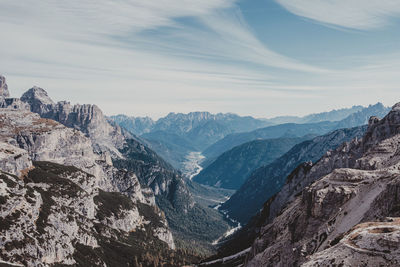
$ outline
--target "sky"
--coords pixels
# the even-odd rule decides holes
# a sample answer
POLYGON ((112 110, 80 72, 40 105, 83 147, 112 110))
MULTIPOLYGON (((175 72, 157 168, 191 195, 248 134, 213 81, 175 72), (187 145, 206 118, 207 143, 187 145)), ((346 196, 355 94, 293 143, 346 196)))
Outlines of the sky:
POLYGON ((356 105, 366 105, 381 102, 388 106, 400 101, 400 1, 396 0, 165 0, 65 0, 0 0, 0 74, 6 76, 11 95, 17 97, 34 85, 44 88, 54 100, 96 104, 108 115, 123 113, 132 116, 147 116, 158 118, 172 112, 209 111, 213 113, 228 112, 266 118, 281 115, 302 115, 356 105))

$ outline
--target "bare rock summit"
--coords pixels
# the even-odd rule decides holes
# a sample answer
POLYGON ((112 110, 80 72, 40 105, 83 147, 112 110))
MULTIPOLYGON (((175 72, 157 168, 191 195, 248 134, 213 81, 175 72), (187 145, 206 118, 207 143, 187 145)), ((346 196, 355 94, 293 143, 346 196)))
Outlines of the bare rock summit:
POLYGON ((10 95, 8 90, 8 86, 7 86, 5 77, 0 75, 0 97, 8 98, 10 95))

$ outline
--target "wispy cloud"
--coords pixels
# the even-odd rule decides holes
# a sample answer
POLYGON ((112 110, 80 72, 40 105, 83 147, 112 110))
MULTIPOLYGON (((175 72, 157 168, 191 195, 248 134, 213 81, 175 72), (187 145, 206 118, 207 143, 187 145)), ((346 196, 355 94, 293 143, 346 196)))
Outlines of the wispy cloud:
POLYGON ((25 24, 29 21, 31 26, 44 26, 44 22, 52 23, 45 28, 61 26, 60 32, 76 31, 97 34, 123 34, 134 32, 159 26, 171 25, 175 24, 173 18, 185 16, 200 16, 209 13, 216 9, 230 7, 234 0, 208 0, 202 1, 180 0, 156 0, 152 1, 130 0, 103 0, 99 1, 85 0, 72 0, 68 1, 46 0, 37 1, 31 0, 18 1, 8 0, 1 1, 1 9, 2 21, 12 21, 17 24, 25 24))
POLYGON ((364 30, 378 28, 388 24, 393 17, 400 15, 400 2, 396 0, 318 0, 275 0, 289 11, 295 14, 318 22, 341 27, 364 30))
MULTIPOLYGON (((204 95, 217 96, 216 91, 239 96, 238 91, 253 87, 257 90, 262 85, 271 84, 276 78, 278 68, 292 71, 319 72, 323 70, 297 61, 274 52, 258 40, 243 18, 239 9, 233 0, 206 0, 202 1, 180 0, 155 0, 151 1, 131 0, 100 1, 84 0, 57 1, 59 0, 25 1, 3 0, 0 4, 0 26, 3 30, 0 45, 0 71, 16 80, 9 79, 11 85, 15 82, 17 95, 31 85, 27 82, 34 80, 37 85, 50 88, 56 99, 68 99, 99 103, 103 103, 107 112, 124 112, 161 114, 168 110, 161 110, 160 102, 169 101, 171 107, 176 107, 176 102, 171 100, 171 96, 183 98, 203 99, 204 95), (108 101, 111 86, 115 99, 129 99, 134 105, 119 106, 115 111, 108 101), (143 100, 137 101, 143 96, 148 101, 146 92, 151 92, 152 100, 159 109, 143 110, 143 100), (71 94, 75 89, 77 94, 71 94)), ((275 90, 271 86, 266 92, 275 90)), ((192 102, 192 109, 197 107, 192 102)))
MULTIPOLYGON (((400 58, 397 54, 382 61, 379 56, 364 61, 364 67, 342 71, 327 70, 298 61, 274 51, 266 44, 260 41, 245 20, 235 0, 154 0, 150 1, 134 0, 72 0, 68 1, 50 0, 1 0, 0 5, 0 27, 3 31, 0 46, 0 73, 8 76, 11 93, 17 96, 34 84, 49 89, 49 94, 57 100, 69 100, 82 103, 96 103, 107 113, 125 113, 133 115, 144 115, 159 116, 171 111, 187 112, 195 110, 208 110, 212 112, 236 112, 247 115, 268 116, 287 114, 301 114, 353 104, 355 98, 360 105, 375 102, 373 94, 358 94, 363 86, 372 90, 381 84, 390 90, 400 83, 397 74, 400 70, 400 66, 394 62, 400 58)), ((384 100, 392 101, 394 93, 387 92, 384 100)))

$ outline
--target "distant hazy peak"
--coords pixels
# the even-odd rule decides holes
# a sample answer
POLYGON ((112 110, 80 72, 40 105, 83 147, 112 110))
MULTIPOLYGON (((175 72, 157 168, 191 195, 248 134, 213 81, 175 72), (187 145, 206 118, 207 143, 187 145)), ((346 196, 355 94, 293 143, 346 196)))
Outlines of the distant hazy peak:
MULTIPOLYGON (((290 123, 312 123, 326 121, 339 121, 345 118, 350 115, 360 111, 367 108, 359 105, 357 106, 352 106, 351 108, 333 109, 334 110, 318 113, 310 114, 302 117, 292 116, 281 116, 269 119, 267 120, 275 124, 290 123)), ((371 107, 376 105, 368 105, 371 107)), ((379 103, 378 104, 383 105, 379 103)))

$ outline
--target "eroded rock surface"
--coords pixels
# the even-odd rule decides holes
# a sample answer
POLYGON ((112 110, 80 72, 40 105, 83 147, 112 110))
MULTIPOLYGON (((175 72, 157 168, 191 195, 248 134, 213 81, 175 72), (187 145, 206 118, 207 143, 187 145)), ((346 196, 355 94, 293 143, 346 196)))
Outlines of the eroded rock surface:
POLYGON ((302 266, 344 266, 400 266, 400 218, 388 218, 387 222, 369 222, 360 224, 356 226, 342 238, 338 244, 330 248, 313 255, 302 266))
MULTIPOLYGON (((175 249, 174 240, 163 212, 156 205, 153 192, 148 187, 143 187, 134 173, 124 169, 114 168, 109 149, 99 150, 88 133, 74 127, 68 127, 58 122, 29 111, 32 106, 47 112, 54 105, 43 89, 35 87, 31 92, 39 102, 14 101, 22 104, 25 108, 21 108, 8 105, 0 109, 0 257, 3 261, 30 266, 58 264, 89 266, 119 266, 133 264, 134 259, 147 252, 153 252, 164 260, 170 259, 169 249, 175 249), (117 259, 113 256, 122 248, 128 252, 117 259)), ((109 139, 110 143, 115 147, 115 143, 109 139)))
POLYGON ((6 98, 8 98, 10 95, 8 89, 8 88, 5 77, 1 75, 0 76, 0 99, 1 97, 6 98))
MULTIPOLYGON (((142 242, 157 244, 154 248, 148 247, 141 252, 162 249, 166 250, 167 244, 173 244, 173 240, 165 238, 171 235, 159 210, 153 206, 137 202, 119 193, 106 192, 94 187, 86 191, 82 185, 96 185, 95 177, 74 167, 47 162, 34 162, 34 168, 21 178, 1 172, 0 177, 0 197, 1 201, 0 214, 1 225, 0 232, 0 253, 1 259, 7 262, 19 263, 25 266, 37 266, 41 264, 53 264, 57 263, 69 265, 76 264, 81 265, 86 256, 92 257, 86 266, 97 266, 101 265, 114 266, 109 256, 123 248, 127 249, 142 242), (165 236, 160 236, 160 228, 164 229, 165 236), (120 247, 111 245, 114 242, 120 243, 120 247)), ((119 264, 126 265, 133 259, 122 259, 119 264)), ((140 251, 131 252, 131 256, 140 255, 140 251)))

